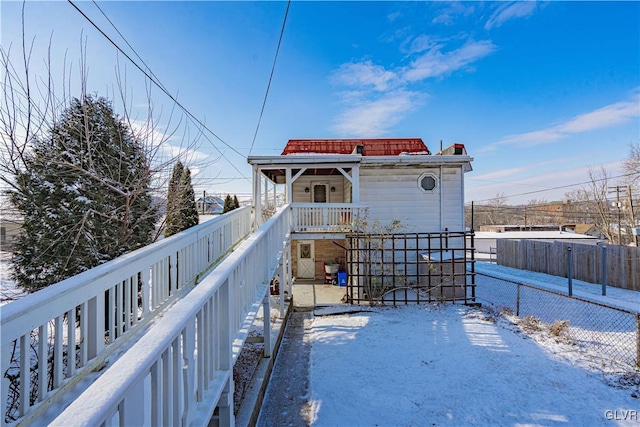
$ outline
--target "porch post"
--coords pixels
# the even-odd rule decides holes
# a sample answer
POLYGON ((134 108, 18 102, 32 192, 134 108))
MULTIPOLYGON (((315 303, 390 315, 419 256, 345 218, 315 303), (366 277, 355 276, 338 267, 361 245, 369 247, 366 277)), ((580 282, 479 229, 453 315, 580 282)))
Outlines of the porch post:
POLYGON ((285 203, 288 204, 292 203, 292 171, 290 167, 287 167, 285 171, 285 175, 286 195, 285 203))
POLYGON ((254 202, 255 216, 254 220, 256 229, 262 224, 262 217, 261 194, 261 172, 258 166, 254 166, 254 173, 253 182, 254 186, 253 191, 253 198, 254 202))
POLYGON ((352 168, 352 203, 359 203, 360 201, 360 186, 359 169, 359 165, 354 165, 352 168))
POLYGON ((273 186, 273 202, 274 212, 277 208, 277 184, 276 182, 272 182, 273 186))
MULTIPOLYGON (((264 342, 263 357, 267 358, 271 357, 271 352, 272 348, 271 341, 271 326, 270 305, 270 301, 271 297, 269 288, 267 285, 267 291, 263 298, 263 334, 264 342)), ((279 286, 282 287, 282 282, 279 286)), ((283 260, 284 263, 284 257, 283 260)))
POLYGON ((264 206, 268 208, 269 196, 268 180, 267 177, 263 174, 261 174, 261 178, 264 179, 264 190, 263 194, 264 200, 264 206))

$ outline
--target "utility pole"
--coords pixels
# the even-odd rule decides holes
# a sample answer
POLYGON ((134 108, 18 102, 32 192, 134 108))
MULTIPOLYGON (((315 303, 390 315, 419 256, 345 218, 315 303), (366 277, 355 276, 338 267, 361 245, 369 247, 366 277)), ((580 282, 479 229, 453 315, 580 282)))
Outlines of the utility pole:
POLYGON ((637 248, 638 246, 638 235, 635 233, 636 225, 634 213, 633 200, 632 196, 631 185, 629 185, 631 184, 627 185, 627 193, 629 201, 630 221, 632 234, 632 238, 636 246, 637 248))

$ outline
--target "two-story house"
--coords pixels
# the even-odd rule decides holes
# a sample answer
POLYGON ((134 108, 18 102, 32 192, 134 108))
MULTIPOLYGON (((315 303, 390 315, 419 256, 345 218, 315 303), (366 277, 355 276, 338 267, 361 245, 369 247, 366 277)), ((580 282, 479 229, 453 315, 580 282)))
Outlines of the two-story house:
MULTIPOLYGON (((253 201, 258 222, 263 221, 275 207, 278 196, 284 195, 284 202, 292 206, 292 274, 298 278, 321 278, 325 275, 324 264, 338 261, 342 270, 353 256, 353 243, 348 241, 349 234, 355 231, 366 233, 440 233, 464 231, 464 174, 471 170, 471 158, 462 144, 455 144, 432 154, 421 138, 393 138, 389 139, 319 139, 289 140, 281 154, 276 156, 249 156, 248 161, 253 167, 253 201)), ((388 253, 382 257, 410 259, 415 265, 419 260, 405 250, 403 254, 388 253)), ((405 246, 420 246, 411 239, 405 246)), ((441 236, 437 247, 445 246, 441 236)), ((429 250, 435 249, 435 244, 428 242, 429 250)))

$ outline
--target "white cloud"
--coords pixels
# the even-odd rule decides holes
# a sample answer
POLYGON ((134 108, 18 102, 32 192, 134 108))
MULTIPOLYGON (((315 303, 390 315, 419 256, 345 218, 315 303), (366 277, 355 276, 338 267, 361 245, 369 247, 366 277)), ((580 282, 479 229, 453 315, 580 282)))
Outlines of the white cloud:
POLYGON ((477 175, 472 178, 475 181, 481 181, 486 180, 488 181, 512 176, 526 171, 526 169, 521 167, 516 168, 502 169, 492 172, 480 175, 477 175))
MULTIPOLYGON (((528 159, 514 155, 514 162, 522 162, 505 171, 500 170, 490 171, 481 175, 470 174, 466 179, 465 190, 466 200, 482 201, 493 198, 496 194, 503 193, 508 197, 508 203, 524 203, 533 199, 561 200, 566 193, 585 186, 585 182, 589 182, 589 169, 598 169, 603 167, 613 176, 623 175, 622 164, 624 159, 603 161, 608 157, 607 148, 600 151, 587 151, 567 156, 557 157, 552 154, 550 158, 541 161, 530 163, 528 159)), ((482 169, 476 165, 475 170, 482 169)))
POLYGON ((463 3, 458 1, 452 1, 454 2, 449 2, 439 15, 432 19, 432 24, 440 24, 449 25, 453 24, 455 18, 461 15, 466 16, 474 12, 475 8, 474 5, 467 6, 463 3))
POLYGON ((475 42, 468 42, 460 48, 443 53, 441 52, 443 45, 436 45, 411 63, 409 68, 405 71, 402 77, 407 81, 412 82, 432 77, 438 77, 469 66, 471 63, 495 51, 497 48, 491 41, 486 40, 475 42))
POLYGON ((389 22, 393 22, 397 19, 401 17, 402 17, 402 13, 397 11, 392 13, 391 12, 388 16, 387 14, 387 20, 388 18, 389 22))
POLYGON ((211 157, 209 154, 189 148, 183 146, 173 145, 167 142, 163 142, 161 145, 161 148, 165 154, 169 156, 169 158, 174 158, 182 160, 184 164, 185 163, 189 164, 197 162, 208 159, 211 157))
POLYGON ((494 145, 513 144, 521 146, 532 146, 554 142, 571 136, 571 135, 609 127, 624 123, 634 118, 640 117, 640 93, 636 90, 631 99, 617 102, 577 116, 561 124, 543 129, 525 133, 506 136, 494 145))
POLYGON ((385 93, 374 99, 363 99, 359 102, 353 102, 338 118, 333 126, 333 130, 346 137, 379 137, 385 135, 391 127, 398 123, 406 113, 413 110, 419 101, 420 97, 417 93, 404 90, 397 90, 385 93))
MULTIPOLYGON (((407 36, 408 28, 404 27, 381 41, 388 42, 402 39, 399 49, 413 59, 408 66, 400 66, 389 68, 376 64, 370 59, 349 62, 341 65, 329 77, 330 82, 338 88, 338 93, 345 107, 334 120, 333 130, 345 136, 373 137, 385 135, 410 112, 414 111, 417 105, 427 95, 411 89, 413 84, 429 78, 441 77, 460 69, 469 69, 473 62, 495 51, 497 47, 490 41, 470 41, 465 33, 445 39, 437 38, 424 33, 418 36, 407 36), (457 49, 444 51, 446 44, 450 42, 457 43, 466 39, 466 43, 457 49)), ((463 8, 456 13, 466 13, 474 8, 463 8)), ((389 19, 396 19, 396 15, 390 15, 389 19)), ((455 3, 452 8, 457 9, 455 3)))
POLYGON ((341 85, 371 88, 377 91, 387 91, 393 83, 397 81, 397 77, 396 73, 387 70, 382 66, 373 64, 371 60, 355 63, 354 62, 341 65, 337 71, 332 75, 333 82, 341 85))
POLYGON ((534 172, 534 174, 517 179, 491 183, 482 182, 488 174, 476 177, 470 176, 466 178, 465 193, 465 199, 469 202, 473 200, 478 201, 485 201, 495 197, 495 195, 504 193, 510 204, 525 203, 531 199, 562 200, 567 192, 583 187, 584 184, 566 187, 564 185, 589 181, 589 169, 604 167, 615 176, 622 173, 621 162, 609 162, 601 164, 585 164, 572 167, 565 166, 559 169, 548 170, 543 173, 535 173, 534 166, 539 167, 547 162, 542 162, 528 168, 529 172, 534 172))
POLYGON ((434 38, 428 35, 423 34, 417 37, 411 41, 408 51, 409 54, 419 53, 434 48, 439 43, 434 38))
POLYGON ((484 28, 488 30, 494 27, 500 26, 505 22, 511 19, 516 18, 528 17, 535 12, 537 5, 535 1, 519 1, 515 2, 501 3, 486 23, 484 28))

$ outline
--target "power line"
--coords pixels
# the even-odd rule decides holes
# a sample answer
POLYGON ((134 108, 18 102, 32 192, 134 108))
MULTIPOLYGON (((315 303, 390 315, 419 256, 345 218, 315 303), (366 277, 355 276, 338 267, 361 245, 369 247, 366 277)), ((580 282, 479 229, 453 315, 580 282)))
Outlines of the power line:
MULTIPOLYGON (((67 0, 80 14, 122 54, 140 71, 155 85, 173 101, 184 113, 226 146, 233 151, 245 159, 245 156, 225 141, 209 128, 199 119, 194 115, 185 107, 171 94, 166 90, 162 84, 157 81, 138 64, 116 43, 75 4, 74 5, 73 0, 67 0)), ((203 134, 210 143, 233 168, 242 175, 243 178, 250 181, 224 154, 212 141, 203 134)))
POLYGON ((279 38, 271 71, 262 106, 256 128, 251 145, 249 151, 249 155, 250 155, 255 143, 258 132, 263 114, 267 100, 278 56, 284 32, 289 9, 291 1, 289 0, 286 9, 279 38))
POLYGON ((633 172, 631 173, 616 176, 590 180, 588 181, 560 186, 539 190, 532 191, 516 194, 504 196, 496 197, 474 201, 472 202, 482 202, 495 200, 499 198, 505 198, 514 197, 532 194, 538 193, 560 189, 573 187, 575 186, 589 184, 595 182, 605 181, 609 179, 614 179, 626 177, 631 176, 637 174, 633 172))
MULTIPOLYGON (((102 14, 112 27, 135 55, 142 63, 153 77, 161 84, 158 77, 153 73, 151 69, 128 41, 125 36, 121 33, 115 25, 98 4, 95 0, 91 0, 95 6, 102 14)), ((163 88, 164 90, 164 85, 163 88)))

